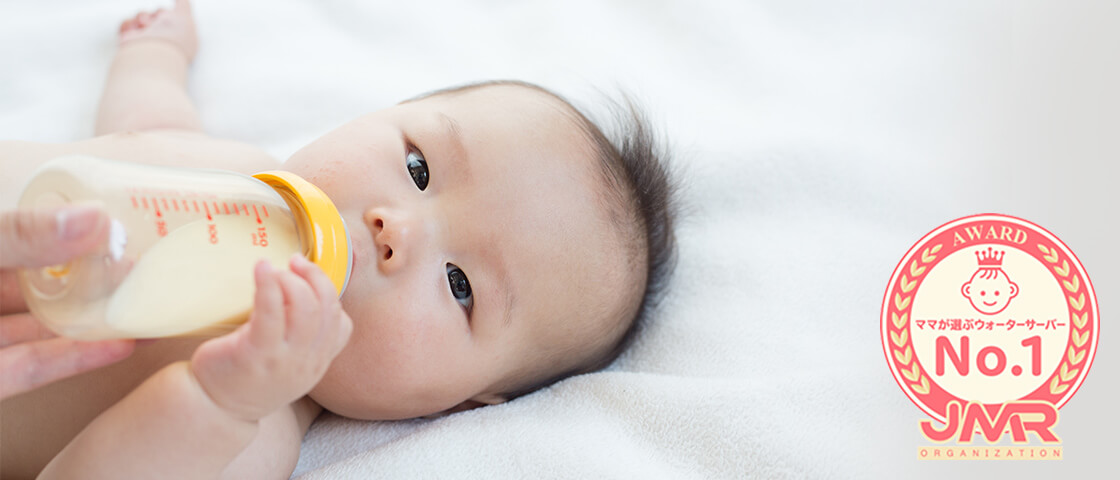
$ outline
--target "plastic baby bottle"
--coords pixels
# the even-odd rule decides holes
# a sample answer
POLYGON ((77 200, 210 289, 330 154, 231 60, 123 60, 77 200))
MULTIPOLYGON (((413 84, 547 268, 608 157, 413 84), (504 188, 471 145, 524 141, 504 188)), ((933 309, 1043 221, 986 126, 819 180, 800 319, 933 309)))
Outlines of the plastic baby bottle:
POLYGON ((111 218, 107 242, 86 255, 61 265, 21 270, 18 278, 29 309, 40 321, 57 334, 77 339, 146 338, 185 335, 213 335, 228 331, 245 321, 252 307, 255 289, 253 270, 258 260, 267 259, 277 269, 286 269, 293 253, 300 252, 325 271, 342 294, 348 280, 352 261, 348 235, 338 210, 321 190, 294 174, 277 171, 259 173, 252 177, 228 171, 148 166, 85 156, 68 156, 55 159, 41 167, 24 191, 19 203, 21 208, 49 208, 75 204, 100 206, 111 218))

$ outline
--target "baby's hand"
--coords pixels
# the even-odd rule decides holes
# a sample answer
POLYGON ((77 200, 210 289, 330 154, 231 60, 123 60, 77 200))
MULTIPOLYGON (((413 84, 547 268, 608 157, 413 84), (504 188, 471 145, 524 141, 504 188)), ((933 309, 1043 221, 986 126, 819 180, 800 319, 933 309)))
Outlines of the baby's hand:
POLYGON ((291 271, 274 271, 267 261, 259 262, 254 271, 257 289, 254 309, 248 322, 230 334, 208 341, 197 348, 191 360, 192 371, 204 390, 217 405, 236 417, 250 421, 258 420, 275 410, 302 397, 318 383, 332 360, 347 343, 352 329, 351 319, 342 310, 335 287, 322 270, 300 255, 291 260, 291 271))

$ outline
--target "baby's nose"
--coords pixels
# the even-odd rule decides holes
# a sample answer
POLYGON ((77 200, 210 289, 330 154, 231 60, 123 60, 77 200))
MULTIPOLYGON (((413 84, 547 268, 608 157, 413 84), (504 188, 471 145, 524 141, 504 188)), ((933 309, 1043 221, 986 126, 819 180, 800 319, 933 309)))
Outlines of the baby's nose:
POLYGON ((380 271, 387 275, 398 271, 406 265, 410 254, 410 246, 415 244, 418 226, 402 213, 381 209, 369 210, 363 217, 372 234, 377 257, 376 262, 380 271))

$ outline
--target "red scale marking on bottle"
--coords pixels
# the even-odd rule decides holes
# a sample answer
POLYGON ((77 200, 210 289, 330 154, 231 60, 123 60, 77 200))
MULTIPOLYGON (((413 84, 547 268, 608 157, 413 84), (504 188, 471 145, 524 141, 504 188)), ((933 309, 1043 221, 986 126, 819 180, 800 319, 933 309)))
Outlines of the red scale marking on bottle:
POLYGON ((263 206, 262 204, 262 208, 264 212, 265 218, 268 218, 269 216, 268 209, 267 211, 267 206, 263 206))
POLYGON ((145 210, 149 208, 148 202, 147 198, 142 198, 143 207, 145 210))
POLYGON ((207 220, 212 220, 210 209, 208 204, 204 203, 203 205, 205 210, 207 220))
POLYGON ((263 223, 262 222, 261 218, 256 205, 254 205, 253 208, 254 214, 256 218, 256 222, 259 224, 263 223))
POLYGON ((197 201, 192 201, 193 207, 193 208, 196 213, 199 212, 198 202, 197 201))
POLYGON ((163 198, 161 199, 164 210, 169 210, 168 203, 166 199, 167 198, 163 198))
POLYGON ((139 208, 139 206, 138 202, 134 196, 132 197, 131 198, 131 202, 133 206, 133 208, 139 208))
POLYGON ((229 214, 229 210, 227 202, 222 204, 224 214, 227 215, 229 214))
POLYGON ((174 199, 173 198, 172 203, 173 208, 175 211, 179 211, 179 207, 178 200, 174 199))

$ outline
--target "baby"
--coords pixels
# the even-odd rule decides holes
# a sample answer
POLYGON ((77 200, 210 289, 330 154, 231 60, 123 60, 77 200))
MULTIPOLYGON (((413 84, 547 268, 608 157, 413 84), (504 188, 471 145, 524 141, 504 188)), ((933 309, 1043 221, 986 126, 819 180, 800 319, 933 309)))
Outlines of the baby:
MULTIPOLYGON (((357 419, 399 419, 450 413, 507 401, 565 377, 605 367, 623 350, 667 275, 674 254, 669 180, 640 116, 630 114, 621 120, 632 124, 618 147, 565 100, 536 86, 515 82, 493 82, 438 91, 350 121, 295 153, 281 166, 316 184, 330 196, 349 225, 356 260, 349 286, 341 300, 323 272, 298 256, 285 271, 257 264, 254 310, 245 326, 215 339, 169 339, 142 346, 126 361, 6 400, 2 405, 0 476, 59 478, 160 478, 175 477, 288 478, 297 461, 301 438, 323 409, 357 419)), ((255 148, 205 136, 183 82, 197 47, 189 4, 184 0, 171 9, 141 14, 121 25, 120 41, 99 109, 95 139, 64 145, 0 143, 5 178, 3 208, 14 208, 14 196, 38 164, 65 153, 81 153, 127 161, 254 172, 282 167, 255 148)))

